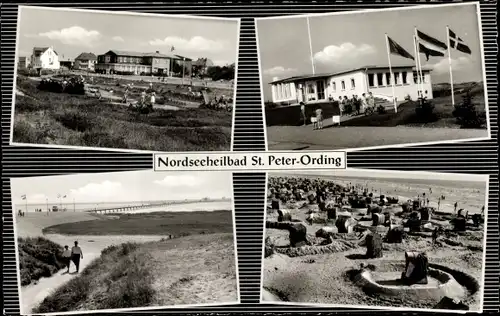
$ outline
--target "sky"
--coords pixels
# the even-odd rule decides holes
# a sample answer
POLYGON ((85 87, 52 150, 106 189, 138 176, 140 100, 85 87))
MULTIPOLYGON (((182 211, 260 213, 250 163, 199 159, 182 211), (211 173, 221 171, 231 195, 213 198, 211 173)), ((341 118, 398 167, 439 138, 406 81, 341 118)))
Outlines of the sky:
POLYGON ((225 172, 155 172, 151 170, 136 171, 109 173, 101 173, 55 176, 20 178, 11 178, 11 185, 12 199, 15 204, 24 203, 21 196, 26 194, 28 204, 45 203, 47 198, 51 201, 57 201, 57 194, 66 195, 69 201, 74 200, 78 203, 135 202, 161 200, 201 199, 207 197, 213 199, 232 198, 232 178, 231 173, 225 172))
POLYGON ((21 7, 20 11, 18 56, 30 56, 34 47, 53 47, 63 59, 73 59, 83 52, 91 52, 97 55, 103 54, 112 49, 139 52, 153 52, 158 51, 170 54, 171 46, 176 47, 172 53, 195 59, 202 57, 210 58, 216 65, 230 64, 236 62, 239 32, 237 20, 216 20, 201 18, 189 18, 166 16, 156 16, 102 13, 67 10, 58 10, 39 8, 21 7))
MULTIPOLYGON (((287 174, 306 175, 329 176, 362 178, 389 179, 404 179, 415 180, 428 179, 444 181, 452 181, 485 182, 486 178, 484 175, 461 174, 443 173, 419 172, 392 172, 384 170, 352 169, 346 169, 340 170, 304 171, 299 171, 283 172, 287 174)), ((272 173, 271 176, 280 176, 280 173, 272 173)))
MULTIPOLYGON (((455 50, 451 52, 454 82, 480 81, 483 79, 481 50, 476 6, 472 4, 463 5, 445 6, 434 5, 424 8, 369 12, 359 11, 355 13, 315 16, 309 16, 312 49, 316 73, 342 71, 368 65, 388 66, 385 33, 414 56, 413 36, 415 28, 446 43, 446 28, 447 24, 470 48, 473 54, 467 55, 455 50)), ((297 75, 306 75, 312 73, 311 53, 308 38, 307 19, 302 16, 282 19, 264 19, 256 21, 264 97, 264 101, 271 100, 270 82, 274 76, 281 78, 297 75)), ((431 74, 433 83, 450 82, 448 57, 431 57, 427 63, 425 55, 421 54, 421 62, 423 67, 427 66, 433 69, 431 74)), ((416 65, 414 61, 391 54, 391 65, 396 66, 416 65)))

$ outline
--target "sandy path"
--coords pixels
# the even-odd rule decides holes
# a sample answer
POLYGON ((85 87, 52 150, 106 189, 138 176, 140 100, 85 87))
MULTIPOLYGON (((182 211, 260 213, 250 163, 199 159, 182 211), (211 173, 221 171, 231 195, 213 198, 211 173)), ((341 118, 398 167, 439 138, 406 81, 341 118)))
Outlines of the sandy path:
POLYGON ((395 127, 326 127, 322 130, 312 130, 312 126, 271 126, 267 128, 268 146, 270 150, 295 150, 299 149, 320 150, 329 150, 353 148, 400 144, 407 144, 424 142, 452 140, 485 137, 489 136, 487 130, 471 129, 435 128, 428 128, 406 127, 401 126, 395 127))

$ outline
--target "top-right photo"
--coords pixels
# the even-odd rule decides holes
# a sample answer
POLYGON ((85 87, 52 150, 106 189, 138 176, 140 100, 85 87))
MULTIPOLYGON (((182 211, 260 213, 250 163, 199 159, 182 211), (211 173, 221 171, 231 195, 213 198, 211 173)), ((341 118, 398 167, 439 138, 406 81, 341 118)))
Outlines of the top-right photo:
POLYGON ((262 99, 264 103, 268 150, 312 150, 371 149, 389 146, 404 146, 489 139, 490 135, 483 42, 479 3, 431 5, 391 9, 381 9, 256 19, 257 43, 261 75, 262 99))

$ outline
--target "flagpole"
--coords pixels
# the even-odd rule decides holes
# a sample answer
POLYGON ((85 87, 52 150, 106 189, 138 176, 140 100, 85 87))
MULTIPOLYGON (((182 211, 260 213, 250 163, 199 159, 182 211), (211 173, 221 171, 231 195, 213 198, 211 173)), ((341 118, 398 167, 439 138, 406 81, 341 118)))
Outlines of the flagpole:
POLYGON ((185 57, 183 57, 182 70, 182 85, 184 85, 185 68, 185 57))
POLYGON ((49 214, 49 207, 48 198, 46 198, 47 213, 48 216, 49 214))
POLYGON ((25 210, 27 214, 28 210, 27 203, 28 199, 27 201, 27 195, 25 195, 25 210))
POLYGON ((309 41, 310 55, 312 69, 312 73, 314 76, 315 72, 314 60, 313 55, 312 42, 310 30, 310 26, 309 17, 306 17, 307 22, 308 36, 309 41))
POLYGON ((385 33, 386 45, 388 60, 389 69, 391 85, 392 87, 393 101, 395 113, 397 113, 397 105, 395 95, 395 89, 393 77, 391 61, 390 56, 390 51, 388 37, 387 33, 385 33))
POLYGON ((418 58, 417 39, 415 35, 413 36, 414 42, 414 50, 416 67, 417 79, 417 101, 419 96, 419 91, 421 91, 421 84, 419 75, 418 58))
POLYGON ((450 74, 451 95, 452 99, 452 103, 453 107, 455 105, 454 92, 453 80, 452 69, 451 50, 450 46, 449 27, 450 26, 446 26, 447 43, 448 51, 449 70, 450 74))

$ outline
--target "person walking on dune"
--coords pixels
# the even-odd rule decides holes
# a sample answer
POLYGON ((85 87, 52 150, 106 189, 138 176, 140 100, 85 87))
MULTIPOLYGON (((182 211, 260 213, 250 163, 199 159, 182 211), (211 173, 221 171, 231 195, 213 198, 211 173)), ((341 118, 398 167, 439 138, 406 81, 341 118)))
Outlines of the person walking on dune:
POLYGON ((78 241, 75 241, 74 243, 74 247, 72 247, 71 252, 71 257, 74 264, 75 264, 77 274, 79 271, 80 259, 83 259, 83 254, 81 249, 78 245, 78 241))
POLYGON ((64 249, 62 256, 64 261, 64 263, 67 267, 67 273, 69 273, 70 266, 72 254, 71 250, 69 250, 69 246, 65 244, 64 249))

